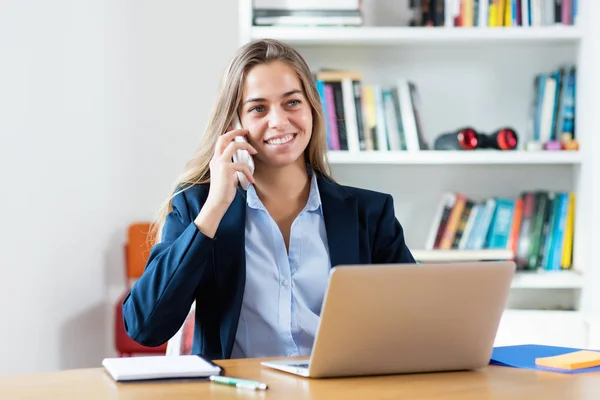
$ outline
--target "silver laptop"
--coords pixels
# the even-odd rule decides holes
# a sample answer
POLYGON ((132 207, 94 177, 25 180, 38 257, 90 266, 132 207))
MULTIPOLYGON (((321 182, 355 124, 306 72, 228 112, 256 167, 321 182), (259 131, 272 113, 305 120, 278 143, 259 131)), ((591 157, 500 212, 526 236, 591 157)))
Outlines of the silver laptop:
POLYGON ((478 369, 488 365, 502 314, 506 306, 511 283, 516 267, 514 262, 491 261, 430 264, 339 266, 332 269, 322 308, 321 317, 311 355, 305 359, 287 359, 262 362, 262 365, 306 377, 316 378, 428 372, 478 369))

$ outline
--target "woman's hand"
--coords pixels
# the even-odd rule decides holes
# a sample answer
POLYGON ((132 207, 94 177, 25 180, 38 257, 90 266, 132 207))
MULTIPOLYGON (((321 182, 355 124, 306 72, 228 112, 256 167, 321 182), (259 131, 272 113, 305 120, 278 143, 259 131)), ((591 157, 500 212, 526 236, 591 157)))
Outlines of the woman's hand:
POLYGON ((199 229, 206 235, 213 238, 217 228, 224 214, 235 197, 238 180, 237 172, 243 172, 251 183, 255 183, 250 167, 244 163, 236 163, 232 161, 234 153, 238 150, 247 150, 251 156, 257 153, 251 145, 245 141, 235 141, 235 136, 243 136, 247 135, 248 131, 244 129, 235 129, 227 132, 219 137, 216 144, 214 154, 210 162, 210 187, 208 196, 206 201, 200 212, 196 218, 195 222, 199 229))
POLYGON ((244 129, 234 129, 220 136, 217 141, 213 157, 210 162, 210 189, 207 202, 214 205, 227 208, 234 199, 238 182, 237 171, 244 173, 250 182, 254 183, 252 172, 247 164, 243 163, 236 163, 232 161, 234 154, 237 150, 247 150, 250 155, 256 154, 256 150, 246 141, 234 141, 235 137, 239 136, 244 137, 249 133, 244 129))

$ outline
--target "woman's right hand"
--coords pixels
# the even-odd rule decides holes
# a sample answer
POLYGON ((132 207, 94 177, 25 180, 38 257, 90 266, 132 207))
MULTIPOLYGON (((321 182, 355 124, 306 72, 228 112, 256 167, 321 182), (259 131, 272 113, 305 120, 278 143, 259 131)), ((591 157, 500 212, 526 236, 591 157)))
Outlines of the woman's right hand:
POLYGON ((235 136, 244 136, 248 134, 248 131, 244 129, 235 129, 227 132, 218 138, 213 156, 210 162, 210 187, 207 199, 195 222, 202 232, 212 238, 222 217, 235 197, 238 180, 237 172, 239 171, 245 174, 250 183, 255 183, 250 167, 244 163, 236 163, 232 161, 234 153, 238 150, 247 150, 251 156, 257 153, 255 148, 245 141, 235 141, 235 136))
POLYGON ((246 141, 235 141, 235 136, 240 136, 245 137, 249 132, 244 129, 235 129, 227 132, 219 137, 216 144, 214 154, 210 162, 210 189, 207 201, 216 206, 228 207, 234 199, 238 182, 237 172, 239 171, 245 174, 249 181, 254 183, 252 172, 247 164, 243 163, 236 163, 232 161, 234 154, 237 150, 247 150, 251 156, 256 154, 256 150, 246 141))

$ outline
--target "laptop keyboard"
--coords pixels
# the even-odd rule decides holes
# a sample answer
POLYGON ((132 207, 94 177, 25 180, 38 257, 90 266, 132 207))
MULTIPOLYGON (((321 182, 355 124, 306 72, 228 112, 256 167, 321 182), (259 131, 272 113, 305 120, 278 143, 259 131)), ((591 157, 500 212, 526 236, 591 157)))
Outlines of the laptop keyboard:
POLYGON ((297 367, 302 368, 308 368, 309 366, 309 364, 307 363, 304 363, 300 364, 293 364, 297 367))

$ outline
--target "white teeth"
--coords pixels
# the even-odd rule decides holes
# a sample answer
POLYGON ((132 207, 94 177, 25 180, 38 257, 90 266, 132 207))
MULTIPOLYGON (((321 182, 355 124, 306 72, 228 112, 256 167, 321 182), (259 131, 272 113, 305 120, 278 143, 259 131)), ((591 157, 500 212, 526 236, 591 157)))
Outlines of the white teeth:
POLYGON ((275 145, 279 145, 284 144, 292 140, 294 136, 295 135, 288 135, 283 137, 270 140, 267 141, 268 144, 275 145))

